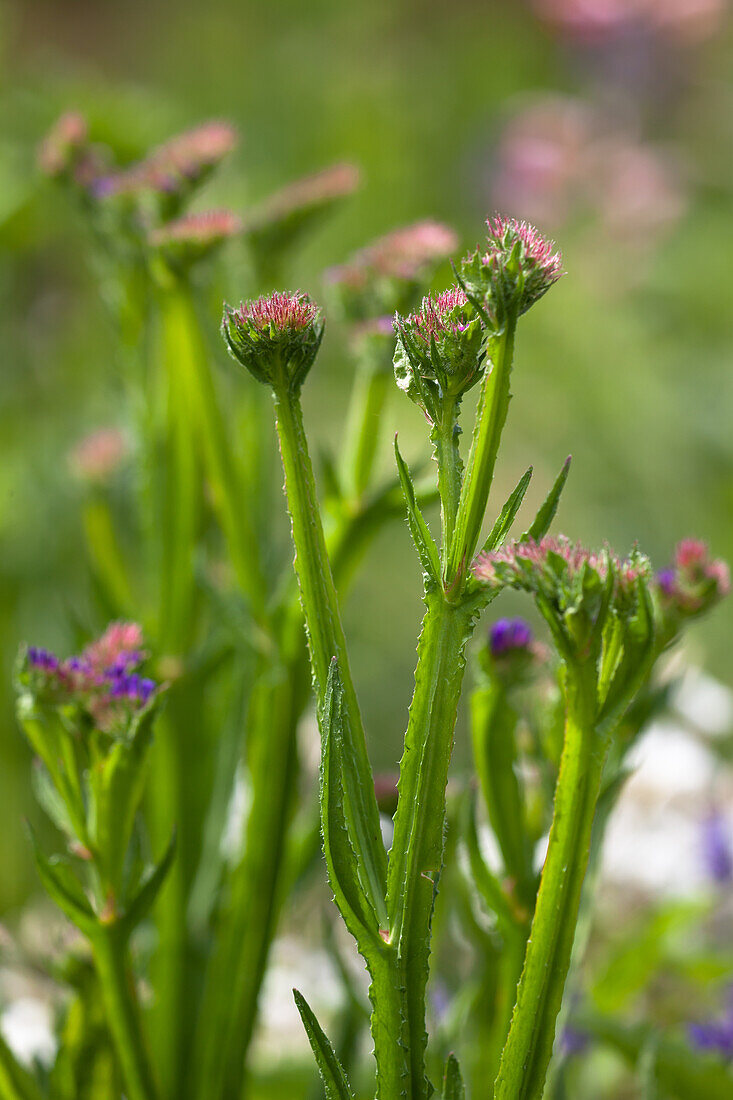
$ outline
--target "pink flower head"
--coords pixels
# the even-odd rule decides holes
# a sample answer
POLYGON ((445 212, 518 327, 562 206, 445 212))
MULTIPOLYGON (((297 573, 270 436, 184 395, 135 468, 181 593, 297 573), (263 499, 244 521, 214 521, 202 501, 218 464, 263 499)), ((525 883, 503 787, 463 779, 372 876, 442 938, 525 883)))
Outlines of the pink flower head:
POLYGON ((395 316, 395 328, 398 336, 394 362, 397 384, 421 406, 433 423, 441 414, 441 400, 448 394, 453 397, 460 396, 478 380, 483 359, 483 329, 481 320, 461 287, 453 287, 441 293, 424 297, 420 309, 407 317, 395 316))
POLYGON ((167 174, 173 178, 196 182, 204 174, 218 165, 237 146, 238 136, 234 127, 226 121, 212 120, 174 137, 152 151, 145 162, 153 173, 167 174))
POLYGON ((161 248, 173 246, 191 247, 200 251, 207 251, 240 232, 242 228, 241 219, 231 211, 224 209, 189 214, 168 223, 152 231, 149 237, 150 242, 154 247, 161 248))
POLYGON ((61 176, 72 170, 88 144, 88 129, 86 119, 78 112, 70 111, 61 115, 50 131, 40 144, 38 151, 38 162, 41 169, 45 174, 53 178, 61 176))
POLYGON ((360 171, 355 165, 347 163, 339 163, 288 184, 273 195, 248 217, 246 227, 249 231, 257 231, 298 214, 317 210, 353 193, 360 183, 360 171))
POLYGON ((521 314, 530 308, 562 275, 562 259, 553 242, 545 238, 529 223, 499 216, 487 219, 487 250, 480 249, 466 257, 461 264, 462 280, 473 297, 483 301, 485 310, 497 327, 502 327, 509 311, 521 314))
POLYGON ((323 321, 320 309, 307 294, 300 292, 276 292, 243 303, 236 309, 225 304, 222 325, 222 333, 230 353, 260 381, 274 385, 283 371, 290 387, 299 388, 317 353, 323 334, 323 321))
POLYGON ((101 637, 86 648, 81 655, 61 661, 49 651, 35 647, 25 650, 18 677, 21 690, 28 690, 41 702, 51 705, 75 706, 92 720, 98 729, 113 734, 126 731, 133 716, 145 706, 158 689, 156 683, 138 671, 146 656, 141 628, 137 624, 118 622, 110 625, 101 637))
POLYGON ((666 612, 686 616, 702 614, 730 592, 730 574, 728 566, 722 559, 711 559, 707 543, 696 539, 684 539, 676 547, 672 566, 657 573, 657 592, 661 606, 666 612))
POLYGON ((92 482, 104 483, 119 467, 128 453, 128 446, 124 434, 116 428, 102 428, 91 433, 82 439, 70 452, 69 461, 72 470, 79 478, 92 482))
POLYGON ((392 231, 357 252, 345 263, 327 270, 326 278, 338 297, 342 310, 350 320, 364 320, 372 316, 408 311, 413 305, 421 284, 429 279, 433 270, 457 249, 458 239, 454 231, 445 225, 430 220, 426 220, 392 231))

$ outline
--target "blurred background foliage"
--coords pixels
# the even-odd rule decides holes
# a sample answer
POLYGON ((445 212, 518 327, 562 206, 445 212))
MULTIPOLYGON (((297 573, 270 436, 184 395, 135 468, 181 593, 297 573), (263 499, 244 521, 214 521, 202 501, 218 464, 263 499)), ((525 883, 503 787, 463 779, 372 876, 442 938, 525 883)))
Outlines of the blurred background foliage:
MULTIPOLYGON (((353 161, 363 169, 363 185, 298 253, 288 280, 322 298, 321 273, 368 240, 402 223, 430 216, 454 225, 467 247, 476 244, 484 215, 496 209, 538 222, 562 246, 568 275, 521 327, 511 411, 496 497, 504 498, 530 461, 536 468, 530 510, 569 451, 575 459, 558 526, 570 535, 627 549, 636 540, 663 566, 677 538, 691 532, 709 540, 716 554, 733 559, 733 309, 729 239, 733 217, 733 101, 731 27, 722 0, 603 4, 517 0, 324 0, 139 2, 6 0, 0 6, 0 302, 2 365, 0 396, 0 817, 0 914, 9 914, 36 888, 21 823, 31 809, 27 750, 16 730, 9 687, 13 661, 21 639, 68 651, 76 624, 92 625, 76 484, 68 469, 67 453, 91 429, 120 423, 122 383, 118 345, 81 217, 36 169, 35 144, 63 109, 77 108, 89 117, 92 136, 129 161, 166 136, 211 117, 227 118, 241 130, 242 146, 205 195, 205 205, 227 204, 241 212, 293 178, 341 160, 353 161)), ((399 526, 382 535, 357 583, 345 617, 377 769, 395 766, 411 688, 421 590, 406 530, 399 526)), ((313 440, 338 448, 347 394, 343 335, 334 322, 304 397, 313 440)), ((690 643, 697 659, 730 684, 733 623, 725 610, 697 628, 690 643)), ((403 451, 415 462, 427 451, 421 414, 394 390, 381 449, 385 471, 391 465, 390 433, 399 428, 403 451)), ((222 295, 236 301, 247 290, 245 258, 234 247, 211 295, 210 324, 215 337, 222 295)), ((226 387, 235 377, 216 338, 211 341, 226 387)))

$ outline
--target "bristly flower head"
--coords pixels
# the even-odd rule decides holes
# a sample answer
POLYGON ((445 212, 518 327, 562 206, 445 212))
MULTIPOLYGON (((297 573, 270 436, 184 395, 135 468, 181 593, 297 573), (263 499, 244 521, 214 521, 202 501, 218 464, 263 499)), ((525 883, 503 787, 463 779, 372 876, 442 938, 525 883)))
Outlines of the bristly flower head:
POLYGON ((553 242, 545 238, 529 223, 499 216, 487 219, 487 248, 478 250, 462 262, 462 278, 470 293, 485 302, 487 311, 501 327, 508 311, 514 309, 518 315, 529 309, 563 274, 561 255, 553 242))
POLYGON ((695 539, 684 539, 676 546, 673 565, 657 573, 655 591, 662 615, 671 622, 700 615, 712 607, 730 591, 730 574, 727 564, 719 559, 711 559, 706 543, 695 539))
POLYGON ((557 538, 547 536, 540 540, 513 541, 500 549, 480 556, 473 564, 474 575, 480 581, 494 588, 511 587, 525 590, 533 594, 540 610, 552 628, 556 640, 562 639, 564 651, 572 650, 583 656, 593 640, 597 641, 609 614, 628 619, 637 612, 642 587, 650 575, 649 561, 636 551, 627 559, 619 559, 609 548, 594 552, 561 536, 557 538))
POLYGON ((135 715, 147 705, 158 689, 157 683, 138 672, 146 657, 141 629, 137 624, 119 622, 111 624, 102 636, 77 656, 62 661, 48 650, 29 646, 22 654, 17 679, 21 688, 42 704, 75 708, 104 733, 124 734, 135 715))
POLYGON ((324 324, 320 309, 304 292, 277 292, 243 303, 236 309, 225 304, 222 325, 222 333, 230 354, 259 380, 276 388, 284 384, 291 393, 299 390, 316 356, 323 336, 324 324))
POLYGON ((88 144, 88 129, 86 119, 78 112, 70 111, 61 115, 50 131, 40 144, 38 151, 38 162, 42 171, 52 179, 72 174, 85 154, 88 144))
POLYGON ((150 233, 148 238, 150 245, 160 251, 172 265, 186 267, 214 251, 227 240, 241 232, 242 228, 241 219, 231 211, 224 209, 189 214, 161 226, 150 233))
POLYGON ((267 199, 247 216, 245 226, 247 233, 259 239, 265 236, 279 239, 286 234, 290 239, 313 216, 326 210, 335 202, 352 194, 358 187, 360 180, 359 168, 349 163, 339 163, 288 184, 267 199))
POLYGON ((483 360, 483 326, 480 318, 461 288, 453 287, 439 294, 426 296, 417 312, 405 317, 395 316, 397 339, 394 362, 397 383, 426 413, 434 423, 439 417, 441 399, 460 397, 479 379, 483 360))
POLYGON ((431 277, 434 270, 458 248, 458 238, 452 229, 435 221, 427 220, 392 231, 356 253, 345 263, 326 271, 326 277, 343 315, 351 321, 362 321, 381 315, 406 312, 413 307, 421 290, 431 277))

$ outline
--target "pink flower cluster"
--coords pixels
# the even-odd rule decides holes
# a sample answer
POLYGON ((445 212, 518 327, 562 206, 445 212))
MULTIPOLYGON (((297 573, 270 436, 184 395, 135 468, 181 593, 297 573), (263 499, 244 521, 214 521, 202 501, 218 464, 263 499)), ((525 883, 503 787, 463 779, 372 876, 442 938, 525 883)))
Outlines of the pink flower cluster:
POLYGON ((592 551, 562 535, 557 537, 547 536, 540 540, 512 541, 498 550, 479 556, 471 567, 476 578, 495 587, 509 582, 534 590, 544 581, 559 583, 565 578, 570 583, 586 569, 591 569, 602 581, 608 577, 609 570, 613 570, 617 592, 630 593, 640 579, 648 576, 648 564, 645 559, 621 559, 610 550, 592 551))
POLYGON ((498 262, 507 260, 517 242, 521 244, 521 259, 531 270, 541 277, 542 282, 548 286, 557 281, 563 274, 562 257, 554 242, 543 237, 536 228, 526 222, 497 215, 486 220, 489 249, 483 257, 483 265, 490 266, 498 262))
POLYGON ((62 661, 50 651, 36 647, 29 647, 26 653, 26 667, 29 686, 40 697, 56 703, 75 703, 88 713, 99 729, 110 733, 126 725, 132 713, 146 705, 157 689, 157 683, 136 671, 146 658, 141 627, 135 623, 115 622, 110 625, 101 637, 84 649, 80 655, 62 661))
POLYGON ((225 209, 189 214, 167 223, 151 232, 149 236, 150 243, 156 247, 164 247, 170 245, 190 245, 201 248, 208 248, 238 234, 242 229, 242 221, 237 215, 225 209))
POLYGON ((236 326, 250 326, 263 335, 267 335, 273 330, 280 334, 295 334, 304 332, 319 320, 320 314, 319 307, 303 292, 276 292, 243 303, 229 314, 229 319, 236 326))
POLYGON ((395 323, 400 330, 408 330, 412 336, 420 340, 429 348, 432 340, 438 341, 448 335, 457 336, 468 329, 468 322, 460 311, 466 310, 469 306, 469 301, 464 291, 459 287, 452 287, 438 294, 425 296, 418 311, 405 318, 397 318, 395 323))
POLYGON ((703 611, 730 592, 730 573, 728 565, 722 559, 711 559, 707 543, 696 539, 684 539, 677 545, 672 566, 659 572, 657 576, 657 585, 660 601, 665 609, 677 611, 682 614, 692 615, 703 611))
POLYGON ((283 219, 292 213, 317 207, 342 197, 346 197, 357 189, 360 181, 360 172, 356 166, 348 163, 340 163, 293 182, 277 192, 264 202, 247 220, 247 228, 258 228, 283 219))
POLYGON ((101 428, 84 437, 71 451, 69 457, 70 467, 78 477, 95 482, 103 482, 118 468, 127 455, 128 447, 125 437, 122 432, 115 428, 101 428))
POLYGON ((40 144, 38 151, 38 162, 42 172, 51 177, 58 177, 72 169, 85 154, 88 142, 88 129, 86 119, 78 112, 70 111, 61 115, 50 131, 40 144))
POLYGON ((458 247, 458 239, 454 231, 443 224, 430 220, 426 220, 390 232, 359 251, 345 264, 330 269, 327 273, 328 280, 335 283, 342 282, 360 288, 376 277, 412 280, 419 278, 426 268, 447 258, 458 247))

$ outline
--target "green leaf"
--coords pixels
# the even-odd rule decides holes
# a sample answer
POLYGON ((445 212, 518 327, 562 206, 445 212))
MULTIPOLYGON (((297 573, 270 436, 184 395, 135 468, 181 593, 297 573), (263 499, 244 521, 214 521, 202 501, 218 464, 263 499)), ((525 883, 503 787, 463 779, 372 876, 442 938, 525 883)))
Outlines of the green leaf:
POLYGON ((509 706, 504 690, 495 684, 487 688, 475 691, 471 700, 471 720, 475 762, 491 824, 500 847, 507 878, 514 881, 517 890, 525 902, 530 904, 534 901, 532 858, 527 832, 524 799, 516 773, 517 757, 515 732, 518 719, 516 712, 509 706))
POLYGON ((17 1060, 5 1041, 0 1034, 0 1097, 4 1100, 42 1100, 42 1093, 29 1073, 17 1060))
POLYGON ((330 882, 336 902, 348 928, 361 945, 367 939, 378 940, 379 920, 377 913, 371 905, 360 876, 359 860, 347 826, 344 793, 343 764, 344 737, 343 690, 335 657, 331 664, 321 717, 322 750, 320 799, 323 846, 330 882))
POLYGON ((93 762, 89 774, 89 786, 92 797, 92 829, 95 849, 115 890, 120 888, 123 867, 133 828, 136 814, 144 791, 147 757, 152 738, 153 723, 157 714, 157 700, 153 700, 137 717, 128 738, 116 741, 102 758, 93 762))
POLYGON ((650 1041, 655 1043, 655 1074, 657 1083, 676 1100, 729 1100, 733 1093, 733 1074, 727 1062, 720 1056, 707 1052, 694 1051, 684 1040, 663 1033, 646 1024, 625 1025, 613 1019, 596 1014, 583 1012, 578 1017, 578 1025, 615 1049, 633 1066, 637 1066, 642 1052, 649 1049, 650 1041))
POLYGON ((503 507, 500 514, 480 552, 481 554, 490 552, 502 545, 511 527, 523 500, 532 477, 533 469, 531 465, 522 477, 503 507))
POLYGON ((476 802, 475 795, 472 791, 464 802, 462 835, 468 854, 472 881, 488 912, 496 918, 497 924, 505 933, 511 935, 516 930, 516 923, 511 908, 498 880, 488 866, 480 849, 476 819, 476 802))
POLYGON ((144 879, 136 896, 128 906, 124 915, 119 921, 128 936, 147 915, 153 905, 161 887, 173 862, 176 846, 176 833, 175 828, 163 857, 158 864, 151 869, 144 879))
POLYGON ((458 1061, 452 1052, 447 1059, 444 1078, 443 1095, 443 1100, 465 1100, 465 1089, 458 1061))
POLYGON ((31 785, 37 801, 54 824, 60 831, 72 839, 77 836, 66 804, 55 786, 46 766, 39 758, 34 763, 31 774, 31 785))
POLYGON ((330 1043, 305 999, 299 991, 293 989, 294 998, 316 1060, 325 1091, 327 1100, 353 1100, 353 1094, 343 1069, 330 1043))
POLYGON ((522 542, 531 539, 538 541, 546 535, 555 516, 559 503, 560 497, 564 488, 569 472, 572 456, 568 456, 553 486, 538 512, 531 526, 522 536, 522 542))
POLYGON ((29 833, 34 852, 34 856, 39 876, 46 891, 55 903, 75 926, 86 935, 91 935, 98 925, 96 916, 84 890, 68 860, 60 856, 46 858, 37 843, 34 833, 29 826, 29 833))
POLYGON ((424 571, 427 575, 436 585, 440 584, 441 570, 438 550, 425 520, 417 504, 413 485, 408 468, 400 453, 396 436, 394 446, 398 471, 407 510, 408 525, 424 571))

